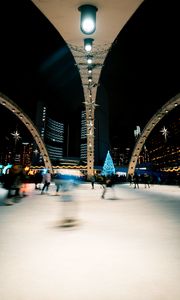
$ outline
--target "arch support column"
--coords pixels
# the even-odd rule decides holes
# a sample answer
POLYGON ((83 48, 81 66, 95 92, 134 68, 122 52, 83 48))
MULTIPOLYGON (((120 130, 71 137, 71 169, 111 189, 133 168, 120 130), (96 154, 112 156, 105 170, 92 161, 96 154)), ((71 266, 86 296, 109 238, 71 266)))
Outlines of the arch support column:
POLYGON ((51 173, 53 173, 53 170, 51 162, 45 145, 40 135, 38 130, 30 118, 25 114, 21 108, 6 96, 1 93, 0 94, 0 104, 7 108, 8 109, 14 114, 22 121, 33 137, 36 143, 43 158, 44 162, 45 168, 50 170, 51 173))
POLYGON ((144 128, 141 134, 136 143, 131 157, 128 169, 128 175, 134 175, 135 170, 137 162, 139 156, 143 146, 147 138, 156 125, 160 122, 163 117, 167 115, 170 111, 180 105, 180 94, 178 94, 170 100, 157 111, 144 128))

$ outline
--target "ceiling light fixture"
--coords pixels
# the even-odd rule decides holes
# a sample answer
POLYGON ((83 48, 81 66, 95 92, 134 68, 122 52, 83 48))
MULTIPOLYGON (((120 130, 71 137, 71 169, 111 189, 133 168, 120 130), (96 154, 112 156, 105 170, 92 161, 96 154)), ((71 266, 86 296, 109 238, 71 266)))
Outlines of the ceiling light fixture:
POLYGON ((83 33, 89 35, 95 32, 96 28, 96 15, 97 7, 96 7, 92 5, 83 5, 78 8, 81 14, 80 17, 80 28, 82 32, 83 33))
POLYGON ((86 52, 90 52, 92 50, 92 46, 94 39, 90 38, 86 38, 85 40, 84 38, 84 48, 86 52))
POLYGON ((92 56, 88 56, 87 58, 87 62, 88 64, 92 64, 92 56))

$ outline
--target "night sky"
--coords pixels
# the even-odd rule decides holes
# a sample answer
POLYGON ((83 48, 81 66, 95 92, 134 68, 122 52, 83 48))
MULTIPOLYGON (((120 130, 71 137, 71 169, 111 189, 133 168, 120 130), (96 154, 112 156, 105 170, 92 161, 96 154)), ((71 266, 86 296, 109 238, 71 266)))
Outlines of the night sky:
MULTIPOLYGON (((180 92, 180 81, 178 73, 180 65, 179 55, 180 51, 178 44, 180 34, 178 1, 172 1, 145 0, 117 37, 105 61, 100 80, 99 93, 100 97, 104 93, 108 99, 108 106, 109 134, 111 146, 133 147, 134 143, 133 131, 138 124, 142 129, 148 121, 159 108, 178 93, 180 92)), ((52 116, 57 120, 72 124, 73 131, 72 136, 76 137, 80 122, 78 116, 84 100, 80 78, 73 58, 65 42, 60 35, 44 16, 38 11, 31 1, 7 1, 0 3, 1 16, 0 21, 1 38, 0 57, 0 91, 15 102, 34 120, 37 100, 42 100, 46 103, 52 116)), ((13 131, 19 122, 1 107, 0 108, 0 135, 3 137, 13 131)), ((74 146, 74 155, 77 155, 78 146, 71 139, 74 146)))
POLYGON ((138 124, 142 129, 157 110, 170 99, 180 92, 180 80, 178 72, 180 66, 179 45, 178 41, 180 34, 178 1, 145 1, 119 34, 117 40, 107 58, 102 78, 103 83, 106 87, 109 98, 110 132, 111 141, 120 145, 131 146, 134 139, 133 134, 133 130, 138 124))

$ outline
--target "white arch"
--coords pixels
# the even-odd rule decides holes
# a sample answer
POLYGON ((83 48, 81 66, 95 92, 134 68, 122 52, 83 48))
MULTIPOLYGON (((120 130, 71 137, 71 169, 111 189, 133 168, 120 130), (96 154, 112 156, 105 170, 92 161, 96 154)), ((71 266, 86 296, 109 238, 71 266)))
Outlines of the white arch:
POLYGON ((8 109, 14 114, 24 123, 26 127, 32 135, 36 143, 43 158, 45 166, 45 168, 49 169, 51 173, 52 172, 53 174, 53 170, 51 162, 45 145, 40 135, 38 130, 29 117, 25 114, 21 108, 6 96, 1 93, 0 94, 0 104, 1 104, 8 109))
POLYGON ((84 1, 69 0, 67 1, 47 0, 45 1, 33 0, 32 1, 40 10, 59 32, 69 46, 79 69, 84 93, 86 116, 87 140, 87 173, 88 177, 92 176, 94 172, 94 122, 95 114, 97 89, 102 68, 107 54, 111 45, 115 40, 118 34, 133 14, 143 1, 144 0, 113 0, 109 1, 99 0, 94 1, 90 0, 86 1, 91 5, 95 5, 98 9, 97 14, 97 29, 90 37, 94 39, 93 46, 93 50, 91 54, 93 55, 93 71, 91 75, 92 76, 93 84, 89 84, 88 79, 89 75, 87 69, 87 54, 84 50, 84 38, 87 36, 80 32, 79 24, 80 16, 78 8, 84 1))
POLYGON ((153 129, 168 112, 169 114, 169 112, 180 104, 180 94, 178 94, 170 100, 158 110, 146 125, 136 143, 131 157, 128 169, 128 175, 133 175, 135 171, 136 163, 137 165, 137 160, 139 156, 143 146, 147 138, 153 129))

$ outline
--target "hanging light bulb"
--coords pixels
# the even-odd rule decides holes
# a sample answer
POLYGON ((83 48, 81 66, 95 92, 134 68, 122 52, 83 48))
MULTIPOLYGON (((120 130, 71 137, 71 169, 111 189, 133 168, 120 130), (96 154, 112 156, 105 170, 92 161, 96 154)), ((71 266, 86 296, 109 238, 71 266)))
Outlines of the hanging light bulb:
POLYGON ((88 56, 87 58, 87 62, 88 64, 92 64, 92 56, 88 56))
POLYGON ((92 44, 94 40, 91 38, 88 38, 84 39, 84 49, 87 51, 85 52, 90 52, 92 49, 92 44))
POLYGON ((80 28, 82 32, 83 33, 88 35, 94 33, 96 29, 96 15, 97 7, 96 7, 92 5, 83 5, 78 8, 81 14, 80 19, 80 28))

